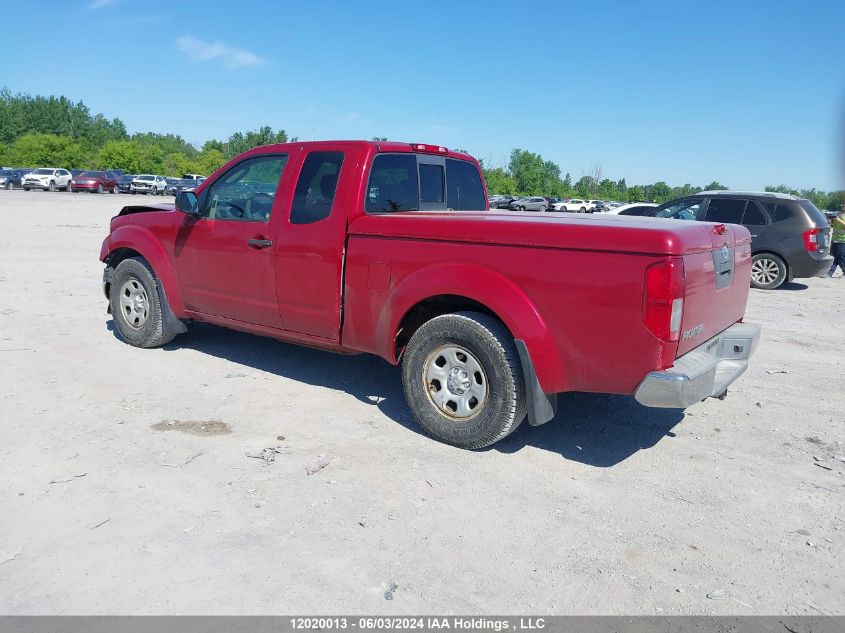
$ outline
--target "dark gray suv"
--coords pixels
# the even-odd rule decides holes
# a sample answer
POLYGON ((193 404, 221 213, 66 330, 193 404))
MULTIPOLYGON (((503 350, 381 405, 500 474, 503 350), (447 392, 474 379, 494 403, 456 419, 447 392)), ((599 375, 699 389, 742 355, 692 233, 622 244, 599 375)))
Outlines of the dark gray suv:
POLYGON ((674 200, 653 209, 655 217, 662 217, 723 223, 743 224, 752 234, 752 287, 772 290, 793 279, 815 277, 829 269, 832 262, 830 251, 830 226, 824 214, 809 200, 785 194, 757 192, 707 191, 674 200))

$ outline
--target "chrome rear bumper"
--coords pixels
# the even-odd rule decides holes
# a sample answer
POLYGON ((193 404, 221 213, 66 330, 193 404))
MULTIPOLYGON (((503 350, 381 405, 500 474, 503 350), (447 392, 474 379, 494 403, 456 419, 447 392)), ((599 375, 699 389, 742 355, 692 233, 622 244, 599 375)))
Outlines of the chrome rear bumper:
POLYGON ((751 323, 737 323, 695 349, 677 359, 673 367, 663 371, 650 372, 635 391, 635 399, 644 406, 666 408, 685 408, 710 397, 718 397, 725 393, 728 387, 747 369, 748 360, 755 350, 760 336, 761 326, 751 323))

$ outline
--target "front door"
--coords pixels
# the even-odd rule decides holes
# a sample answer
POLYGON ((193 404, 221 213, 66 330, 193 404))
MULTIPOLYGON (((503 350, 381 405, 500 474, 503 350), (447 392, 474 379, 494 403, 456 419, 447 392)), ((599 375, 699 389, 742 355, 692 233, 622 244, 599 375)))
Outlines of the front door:
POLYGON ((280 213, 274 204, 287 158, 285 154, 268 154, 249 157, 233 166, 202 191, 198 197, 198 207, 202 214, 198 219, 185 214, 176 239, 174 259, 186 307, 195 312, 278 328, 282 327, 276 296, 274 254, 276 249, 270 227, 271 212, 280 213))

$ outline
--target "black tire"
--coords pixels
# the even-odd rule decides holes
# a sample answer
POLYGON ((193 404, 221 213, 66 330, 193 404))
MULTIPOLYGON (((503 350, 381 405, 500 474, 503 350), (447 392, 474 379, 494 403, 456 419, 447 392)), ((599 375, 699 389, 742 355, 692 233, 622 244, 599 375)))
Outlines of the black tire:
POLYGON ((586 209, 585 207, 581 207, 580 210, 581 213, 586 213, 586 209))
POLYGON ((171 341, 176 335, 165 333, 162 315, 154 273, 148 263, 141 257, 133 257, 121 261, 115 270, 111 284, 110 305, 116 330, 124 341, 136 347, 147 348, 159 347, 171 341), (138 316, 131 311, 127 314, 121 304, 121 295, 124 291, 129 292, 129 284, 137 284, 142 288, 146 298, 147 313, 144 322, 137 326, 131 321, 138 316))
POLYGON ((111 189, 110 193, 113 194, 117 194, 119 193, 119 189, 117 185, 116 185, 111 189))
POLYGON ((539 208, 539 212, 545 212, 547 211, 547 207, 546 206, 542 206, 539 208))
POLYGON ((778 288, 786 281, 788 273, 787 265, 781 257, 771 253, 760 253, 753 256, 752 261, 752 268, 751 285, 753 288, 770 290, 778 288))
POLYGON ((32 189, 31 188, 27 187, 24 187, 24 191, 28 192, 32 189))
POLYGON ((11 181, 7 181, 5 188, 8 190, 12 190, 13 188, 13 184, 11 181))
POLYGON ((56 186, 54 181, 50 181, 48 186, 48 190, 52 192, 56 191, 56 186))
POLYGON ((98 184, 96 192, 98 194, 102 194, 104 190, 104 189, 101 183, 99 184, 98 184))
POLYGON ((477 449, 489 446, 509 435, 520 425, 526 415, 525 387, 518 355, 511 335, 502 323, 490 316, 474 312, 457 312, 436 317, 423 324, 412 336, 405 349, 402 364, 403 387, 408 404, 415 418, 429 435, 442 442, 466 449, 477 449), (428 391, 434 388, 426 377, 427 365, 441 347, 456 346, 469 352, 482 368, 486 384, 486 398, 472 417, 462 420, 448 415, 435 404, 428 391))
POLYGON ((136 191, 134 189, 132 190, 131 191, 131 195, 136 195, 136 191))

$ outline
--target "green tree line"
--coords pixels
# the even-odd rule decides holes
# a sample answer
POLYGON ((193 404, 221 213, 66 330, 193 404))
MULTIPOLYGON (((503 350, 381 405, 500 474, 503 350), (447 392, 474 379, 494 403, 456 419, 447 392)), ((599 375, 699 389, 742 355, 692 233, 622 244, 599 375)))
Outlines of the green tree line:
MULTIPOLYGON (((83 102, 74 103, 65 97, 12 94, 7 87, 0 90, 0 165, 24 167, 59 166, 71 169, 121 169, 128 173, 154 173, 177 176, 183 173, 209 174, 239 153, 260 145, 292 141, 284 130, 275 131, 268 125, 252 131, 234 133, 226 140, 209 139, 199 149, 178 135, 149 132, 128 134, 124 123, 119 118, 109 119, 101 114, 93 114, 83 102)), ((569 172, 562 175, 560 166, 536 153, 514 148, 506 167, 494 167, 482 164, 489 192, 493 194, 534 195, 611 200, 624 202, 647 201, 661 202, 705 190, 721 190, 729 188, 719 182, 712 182, 703 187, 689 184, 673 187, 664 182, 628 185, 625 179, 614 180, 603 177, 598 165, 574 182, 569 172)), ((845 202, 845 191, 826 192, 815 189, 796 189, 780 185, 767 187, 767 191, 785 192, 808 198, 820 208, 837 209, 845 202)), ((373 140, 386 140, 385 136, 373 140)))
MULTIPOLYGON (((591 174, 585 175, 574 182, 568 172, 562 178, 560 166, 551 161, 545 160, 538 154, 520 149, 513 149, 507 167, 490 167, 482 165, 489 192, 493 194, 610 200, 624 202, 650 201, 659 203, 703 191, 728 190, 727 186, 715 181, 703 186, 687 184, 673 187, 662 181, 649 184, 628 185, 625 179, 613 180, 602 177, 600 165, 594 166, 591 174)), ((845 199, 845 190, 826 192, 815 189, 796 189, 783 185, 765 187, 766 191, 787 193, 809 199, 820 209, 840 209, 845 199)))
POLYGON ((118 118, 110 120, 101 114, 92 115, 88 107, 81 102, 74 103, 65 97, 46 97, 12 93, 6 87, 0 91, 0 164, 20 167, 59 166, 71 169, 121 169, 128 173, 152 173, 177 176, 186 173, 209 174, 239 153, 260 145, 291 141, 284 130, 275 131, 268 126, 252 131, 234 133, 226 140, 209 140, 199 149, 178 135, 147 132, 128 134, 124 123, 118 118))

